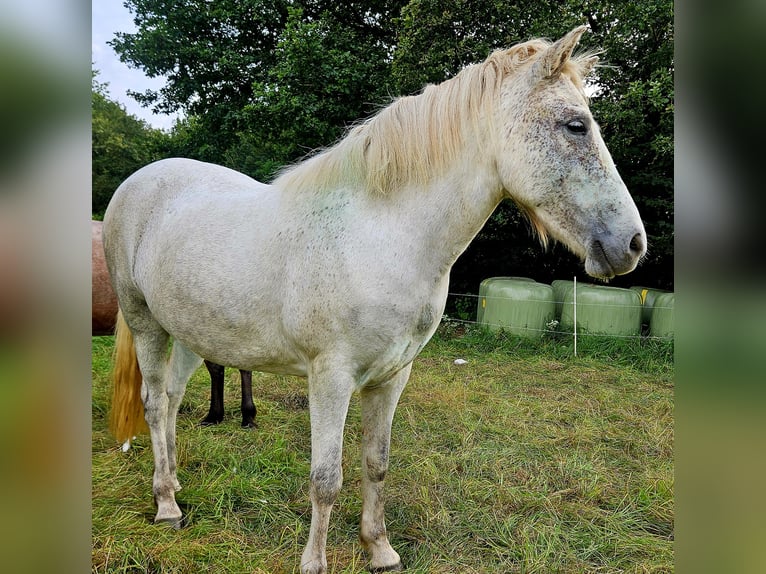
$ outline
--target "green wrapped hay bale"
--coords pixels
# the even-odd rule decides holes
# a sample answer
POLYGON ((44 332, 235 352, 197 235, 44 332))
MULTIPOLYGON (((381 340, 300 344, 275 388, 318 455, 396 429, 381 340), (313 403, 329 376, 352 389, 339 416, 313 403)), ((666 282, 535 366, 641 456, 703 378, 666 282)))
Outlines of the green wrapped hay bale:
POLYGON ((495 280, 486 284, 484 292, 480 299, 481 314, 478 322, 494 331, 502 329, 515 335, 539 339, 545 331, 546 327, 555 317, 555 307, 552 287, 523 278, 495 278, 495 280))
POLYGON ((643 307, 642 316, 642 322, 647 325, 650 325, 652 312, 656 299, 660 294, 669 293, 665 290, 650 288, 639 286, 634 286, 630 288, 636 291, 640 294, 643 307))
POLYGON ((553 290, 555 306, 555 313, 556 319, 560 321, 561 319, 563 303, 566 297, 566 294, 572 290, 574 286, 574 281, 570 280, 554 280, 551 284, 553 290))
MULTIPOLYGON (((577 333, 602 334, 624 336, 639 336, 641 331, 642 307, 640 294, 634 290, 596 285, 582 284, 578 283, 576 291, 577 319, 577 333)), ((574 289, 568 289, 564 293, 560 326, 563 331, 572 332, 574 328, 574 314, 575 294, 574 289)))
POLYGON ((520 277, 492 277, 481 282, 479 292, 479 296, 477 306, 477 322, 481 324, 483 320, 484 311, 486 307, 487 303, 486 299, 487 291, 490 290, 492 285, 511 280, 529 282, 534 282, 534 280, 530 278, 520 277))
POLYGON ((650 335, 654 337, 672 338, 674 335, 674 293, 665 293, 657 296, 654 302, 650 325, 650 335))
MULTIPOLYGON (((572 280, 554 280, 551 284, 553 289, 555 305, 556 305, 556 319, 561 321, 563 305, 565 301, 568 301, 570 306, 572 301, 572 292, 575 282, 572 280)), ((585 286, 593 286, 593 284, 584 282, 577 281, 578 288, 585 286)))

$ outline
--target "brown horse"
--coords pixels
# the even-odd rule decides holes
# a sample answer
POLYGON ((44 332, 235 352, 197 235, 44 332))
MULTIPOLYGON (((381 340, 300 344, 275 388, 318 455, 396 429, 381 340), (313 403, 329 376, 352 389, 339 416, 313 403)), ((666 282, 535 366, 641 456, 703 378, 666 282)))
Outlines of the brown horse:
POLYGON ((114 335, 118 306, 117 299, 112 287, 104 256, 102 241, 102 222, 93 220, 92 225, 92 335, 114 335))
MULTIPOLYGON (((92 220, 92 336, 114 335, 118 306, 117 299, 111 284, 104 257, 102 238, 102 222, 92 220)), ((204 362, 211 377, 211 394, 209 414, 199 423, 205 425, 213 425, 222 422, 224 415, 224 367, 206 360, 204 362)), ((240 370, 242 398, 241 404, 242 420, 242 426, 248 428, 255 428, 255 421, 256 409, 252 397, 252 375, 251 371, 240 370)))

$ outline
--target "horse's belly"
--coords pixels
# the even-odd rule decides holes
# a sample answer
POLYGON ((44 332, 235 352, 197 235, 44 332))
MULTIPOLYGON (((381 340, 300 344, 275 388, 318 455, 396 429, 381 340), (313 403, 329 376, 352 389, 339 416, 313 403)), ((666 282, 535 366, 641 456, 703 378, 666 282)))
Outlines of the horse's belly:
POLYGON ((277 336, 264 337, 264 333, 232 333, 225 330, 214 330, 209 338, 201 338, 196 334, 185 338, 182 333, 176 335, 180 342, 202 357, 218 364, 240 369, 290 375, 307 376, 306 360, 286 342, 277 336))
POLYGON ((266 333, 262 331, 255 334, 243 336, 238 342, 239 349, 230 356, 229 363, 224 362, 219 364, 228 364, 241 369, 279 374, 303 376, 307 376, 307 361, 297 349, 282 337, 274 333, 266 333))
POLYGON ((223 292, 211 296, 201 297, 202 290, 198 289, 159 298, 147 297, 147 301, 154 317, 172 337, 203 358, 221 365, 248 370, 306 376, 306 363, 300 351, 286 339, 280 326, 280 319, 274 303, 263 302, 260 306, 223 292), (210 304, 210 301, 218 301, 217 305, 210 304))

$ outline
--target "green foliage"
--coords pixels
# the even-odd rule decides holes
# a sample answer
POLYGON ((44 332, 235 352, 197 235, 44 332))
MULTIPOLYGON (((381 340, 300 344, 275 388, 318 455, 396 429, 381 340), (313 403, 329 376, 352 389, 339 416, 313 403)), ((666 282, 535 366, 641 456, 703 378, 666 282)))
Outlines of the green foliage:
POLYGON ((319 147, 333 143, 350 123, 368 115, 387 98, 387 62, 395 40, 392 17, 400 9, 400 2, 389 0, 359 0, 350 2, 266 0, 209 2, 202 0, 170 4, 161 0, 129 0, 126 4, 133 11, 137 33, 118 33, 111 44, 124 61, 144 69, 149 76, 166 75, 167 83, 162 89, 134 95, 139 101, 159 111, 183 111, 190 120, 179 127, 180 144, 173 147, 177 154, 227 165, 259 179, 269 179, 277 169, 319 147))
POLYGON ((506 47, 536 36, 557 38, 583 22, 573 4, 556 0, 541 0, 533 3, 505 2, 501 0, 482 0, 467 2, 460 0, 411 0, 403 9, 398 22, 399 36, 392 69, 392 75, 399 91, 406 93, 419 90, 425 83, 438 83, 454 75, 465 66, 485 59, 492 49, 506 47))
POLYGON ((125 178, 141 167, 165 155, 167 150, 169 136, 160 130, 153 129, 145 122, 127 113, 123 107, 109 98, 106 84, 98 83, 95 71, 92 78, 92 213, 94 217, 101 218, 114 191, 125 178))
POLYGON ((286 25, 275 47, 276 62, 261 81, 254 82, 252 103, 246 105, 239 116, 239 124, 245 128, 240 134, 238 142, 226 155, 227 165, 258 175, 270 170, 275 163, 287 163, 303 156, 314 149, 330 144, 339 138, 347 125, 370 114, 375 108, 370 103, 384 100, 387 75, 385 47, 370 36, 338 21, 328 12, 322 13, 318 20, 306 20, 301 9, 290 9, 286 25), (251 163, 258 160, 266 165, 266 170, 251 163))
POLYGON ((142 68, 149 77, 165 76, 169 79, 163 89, 134 94, 138 100, 162 112, 184 111, 189 115, 204 115, 214 112, 218 105, 228 102, 228 109, 241 109, 251 98, 251 85, 275 62, 273 50, 287 14, 288 0, 254 0, 242 2, 236 0, 171 2, 163 0, 129 0, 125 4, 133 12, 138 31, 134 33, 118 32, 111 44, 124 62, 142 68))

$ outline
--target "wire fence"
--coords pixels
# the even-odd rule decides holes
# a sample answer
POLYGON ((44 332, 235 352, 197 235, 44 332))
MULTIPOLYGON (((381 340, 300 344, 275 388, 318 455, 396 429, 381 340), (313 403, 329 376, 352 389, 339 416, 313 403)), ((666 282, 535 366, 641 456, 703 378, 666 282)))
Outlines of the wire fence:
MULTIPOLYGON (((565 301, 553 301, 556 308, 562 310, 566 307, 572 307, 573 322, 571 330, 562 329, 560 318, 555 318, 550 321, 542 328, 537 328, 525 326, 493 323, 483 320, 479 321, 465 318, 467 311, 461 313, 462 317, 457 317, 453 315, 445 315, 445 319, 453 323, 509 330, 516 332, 523 331, 539 336, 545 334, 573 337, 575 344, 575 355, 577 337, 589 337, 609 339, 625 339, 671 341, 675 338, 673 333, 665 335, 653 335, 647 330, 638 334, 629 334, 589 332, 580 328, 577 319, 577 308, 583 309, 596 307, 601 308, 629 308, 638 309, 642 314, 646 308, 643 304, 637 305, 585 302, 577 301, 575 287, 575 296, 573 300, 565 301)), ((487 302, 506 301, 511 301, 515 303, 540 303, 540 299, 529 299, 492 295, 483 295, 449 292, 447 297, 464 301, 473 301, 471 312, 473 318, 477 316, 479 306, 481 299, 487 302)), ((672 311, 674 307, 654 304, 652 308, 652 312, 659 309, 672 311)), ((466 309, 466 304, 456 304, 455 307, 466 309)), ((644 330, 645 323, 642 319, 640 330, 644 330)), ((557 312, 556 316, 561 317, 561 313, 557 312)))

